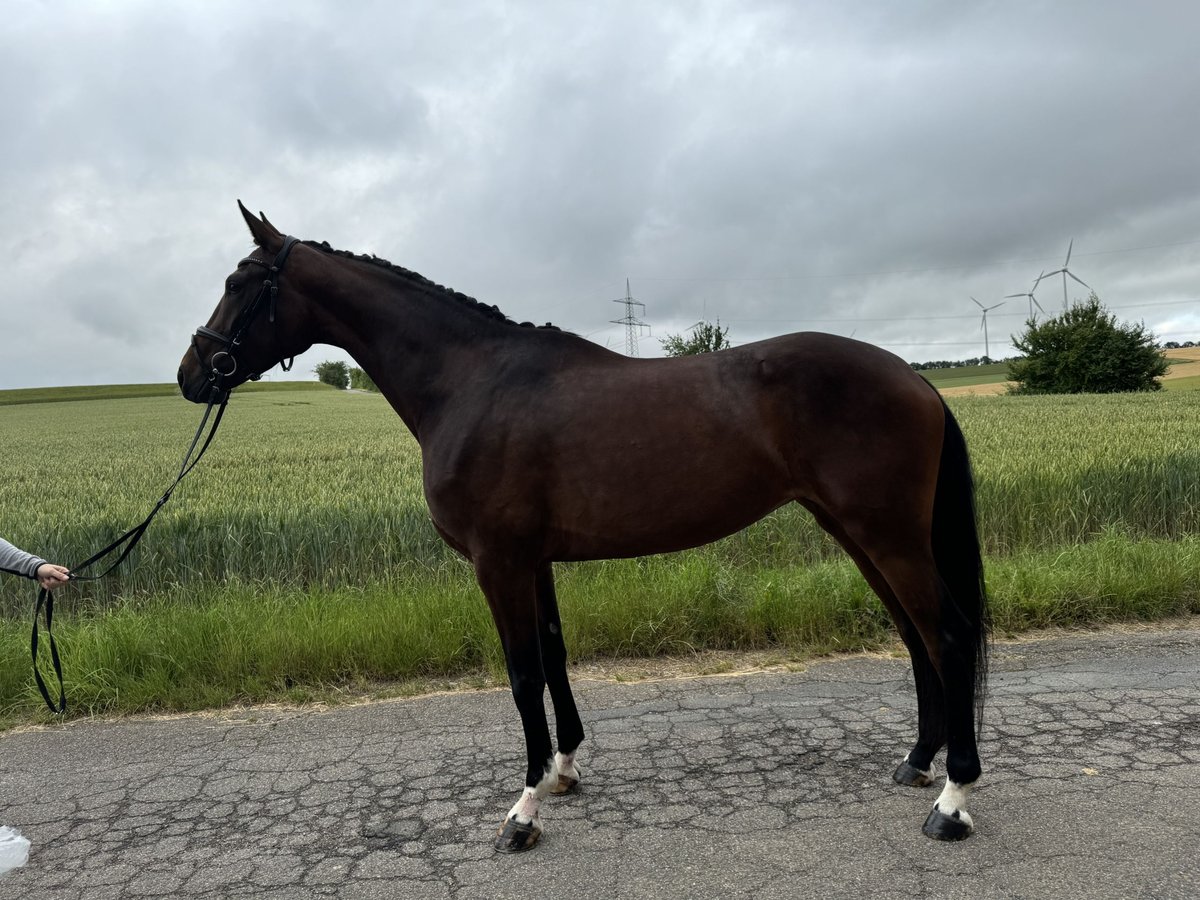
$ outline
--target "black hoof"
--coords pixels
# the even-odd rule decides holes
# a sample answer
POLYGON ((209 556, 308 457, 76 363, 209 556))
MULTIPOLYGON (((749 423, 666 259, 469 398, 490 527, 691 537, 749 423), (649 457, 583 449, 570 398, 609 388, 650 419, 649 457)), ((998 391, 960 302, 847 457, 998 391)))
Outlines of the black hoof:
POLYGON ((926 787, 933 784, 933 780, 929 775, 905 761, 900 764, 893 774, 893 779, 896 783, 907 786, 926 787))
POLYGON ((497 852, 508 853, 516 853, 526 851, 534 847, 541 835, 541 828, 535 823, 520 823, 509 817, 497 832, 497 837, 494 843, 494 847, 497 852))
POLYGON ((957 817, 947 815, 935 809, 929 815, 923 826, 923 833, 933 839, 945 841, 958 841, 967 838, 973 831, 973 827, 969 822, 957 817))

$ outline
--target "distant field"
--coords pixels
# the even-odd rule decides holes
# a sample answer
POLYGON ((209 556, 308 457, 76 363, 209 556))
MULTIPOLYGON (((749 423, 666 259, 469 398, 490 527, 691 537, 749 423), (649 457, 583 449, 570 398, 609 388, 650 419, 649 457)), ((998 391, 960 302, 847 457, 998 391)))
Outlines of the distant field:
MULTIPOLYGON (((418 446, 382 398, 304 384, 236 394, 211 452, 162 513, 128 564, 114 578, 61 590, 55 623, 65 657, 71 696, 84 709, 184 709, 243 700, 304 699, 388 679, 453 676, 484 670, 502 678, 499 648, 469 566, 436 537, 422 495, 418 446)), ((1200 391, 1078 397, 950 398, 973 453, 980 521, 997 626, 1001 629, 1200 613, 1200 391)), ((792 654, 878 647, 892 639, 885 615, 852 565, 801 509, 792 505, 724 541, 693 551, 645 559, 558 565, 565 630, 573 658, 677 653, 706 648, 779 648, 792 654)), ((142 518, 172 477, 201 412, 175 395, 114 400, 55 400, 54 415, 37 402, 0 406, 0 520, 5 538, 70 566, 142 518)), ((0 578, 0 722, 26 720, 37 707, 28 669, 30 582, 0 578)))
MULTIPOLYGON (((1164 386, 1168 386, 1169 382, 1176 379, 1190 379, 1200 375, 1200 346, 1190 348, 1178 348, 1163 351, 1170 366, 1167 374, 1164 378, 1164 386)), ((1180 389, 1177 385, 1175 389, 1180 389)))
POLYGON ((1007 378, 1007 363, 995 363, 987 365, 922 370, 918 372, 938 388, 986 384, 1002 382, 1007 378))
POLYGON ((1190 376, 1172 378, 1168 377, 1163 379, 1163 389, 1169 391, 1191 391, 1200 390, 1200 375, 1192 375, 1190 376))
MULTIPOLYGON (((180 397, 180 390, 176 384, 128 384, 124 385, 75 386, 62 387, 0 390, 0 406, 79 401, 148 398, 153 397, 180 397)), ((248 393, 266 391, 333 391, 330 386, 314 381, 302 381, 284 382, 263 381, 247 383, 238 388, 238 393, 248 393)))
MULTIPOLYGON (((173 384, 131 384, 125 385, 81 386, 0 390, 0 406, 35 403, 179 396, 179 388, 173 384)), ((954 389, 1003 384, 1007 377, 1007 362, 984 365, 921 370, 920 374, 938 389, 954 389)), ((1183 384, 1163 384, 1173 390, 1191 389, 1198 383, 1191 379, 1200 376, 1200 348, 1179 348, 1163 351, 1171 367, 1163 382, 1187 378, 1183 384)), ((242 394, 260 391, 332 391, 329 386, 313 381, 264 381, 242 385, 237 391, 242 394)))
MULTIPOLYGON (((976 395, 994 395, 1004 393, 1007 385, 1007 363, 995 363, 985 366, 972 366, 927 370, 921 370, 920 374, 947 396, 976 395)), ((1200 348, 1177 348, 1163 351, 1170 368, 1161 381, 1165 390, 1182 391, 1200 389, 1200 348)))

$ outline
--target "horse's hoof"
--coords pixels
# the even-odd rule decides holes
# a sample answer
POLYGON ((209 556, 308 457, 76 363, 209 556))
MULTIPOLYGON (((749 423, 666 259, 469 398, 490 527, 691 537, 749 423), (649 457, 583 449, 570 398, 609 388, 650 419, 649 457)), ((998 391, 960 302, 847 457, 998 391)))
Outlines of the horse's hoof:
POLYGON ((550 793, 557 795, 561 795, 573 792, 579 783, 579 778, 567 776, 559 773, 557 784, 551 788, 550 793))
POLYGON ((949 841, 958 841, 967 838, 974 830, 969 817, 963 818, 957 811, 952 817, 934 808, 929 815, 922 828, 924 834, 936 840, 949 841))
POLYGON ((918 769, 904 760, 893 773, 893 779, 896 783, 907 786, 926 787, 933 784, 933 780, 928 772, 918 769))
POLYGON ((494 846, 496 852, 509 853, 516 853, 526 851, 534 847, 543 832, 536 822, 521 823, 510 817, 506 820, 498 831, 494 846))

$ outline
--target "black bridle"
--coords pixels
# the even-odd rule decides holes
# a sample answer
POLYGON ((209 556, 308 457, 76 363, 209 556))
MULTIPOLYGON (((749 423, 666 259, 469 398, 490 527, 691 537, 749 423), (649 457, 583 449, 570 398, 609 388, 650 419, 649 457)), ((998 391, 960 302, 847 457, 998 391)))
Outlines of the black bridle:
MULTIPOLYGON (((212 442, 228 403, 229 391, 223 389, 223 381, 237 371, 237 360, 234 354, 247 330, 266 304, 271 324, 275 321, 279 273, 298 238, 288 236, 271 264, 249 256, 238 263, 240 267, 248 263, 267 268, 267 274, 257 295, 240 313, 231 334, 227 336, 206 326, 200 326, 192 337, 192 346, 202 366, 206 364, 197 344, 197 337, 203 337, 223 345, 209 359, 211 391, 203 416, 174 481, 142 522, 69 571, 69 580, 92 581, 106 577, 127 558, 184 477, 194 469, 212 442), (122 550, 117 559, 98 575, 85 575, 81 572, 118 550, 122 550), (218 411, 202 446, 200 442, 214 408, 218 411), (228 360, 228 371, 221 371, 228 360)), ((35 681, 45 703, 52 713, 62 714, 67 709, 60 656, 52 630, 53 594, 43 586, 39 591, 36 603, 31 640, 31 651, 35 681), (38 668, 39 624, 44 609, 45 628, 53 667, 58 682, 60 696, 56 705, 38 668)), ((285 372, 291 368, 291 362, 280 362, 285 372)), ((250 380, 257 380, 261 374, 252 374, 250 380)))
MULTIPOLYGON (((268 271, 257 294, 240 312, 229 336, 204 325, 198 327, 192 337, 191 346, 200 364, 209 368, 208 380, 216 389, 220 388, 224 380, 233 376, 238 371, 238 361, 235 355, 245 333, 266 305, 270 324, 275 322, 279 274, 298 238, 287 236, 280 251, 270 263, 254 257, 246 257, 239 262, 238 269, 249 263, 264 268, 268 271), (206 361, 199 347, 198 338, 203 338, 217 343, 221 346, 206 361)), ((295 357, 288 359, 281 359, 279 363, 283 371, 290 371, 295 357)), ((252 373, 248 379, 256 381, 261 377, 261 373, 252 373)))

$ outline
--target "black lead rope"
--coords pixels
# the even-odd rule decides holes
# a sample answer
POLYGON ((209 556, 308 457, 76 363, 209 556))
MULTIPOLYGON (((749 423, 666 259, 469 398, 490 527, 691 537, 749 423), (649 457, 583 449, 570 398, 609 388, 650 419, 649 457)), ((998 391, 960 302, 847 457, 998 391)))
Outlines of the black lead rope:
MULTIPOLYGON (((191 472, 210 446, 226 409, 229 396, 228 391, 218 403, 219 388, 215 386, 195 435, 182 462, 178 475, 144 520, 85 561, 70 570, 69 580, 95 581, 106 577, 125 560, 144 535, 153 519, 168 501, 176 487, 191 472), (118 558, 101 573, 94 575, 83 575, 79 573, 123 547, 118 558), (207 436, 197 454, 196 449, 215 406, 217 412, 207 436)), ((31 651, 35 681, 43 699, 52 713, 63 714, 66 708, 65 690, 60 655, 52 632, 53 594, 43 586, 38 593, 35 609, 31 641, 31 651), (45 634, 49 644, 52 664, 59 688, 59 699, 55 705, 44 679, 38 668, 39 622, 44 609, 45 634)))

